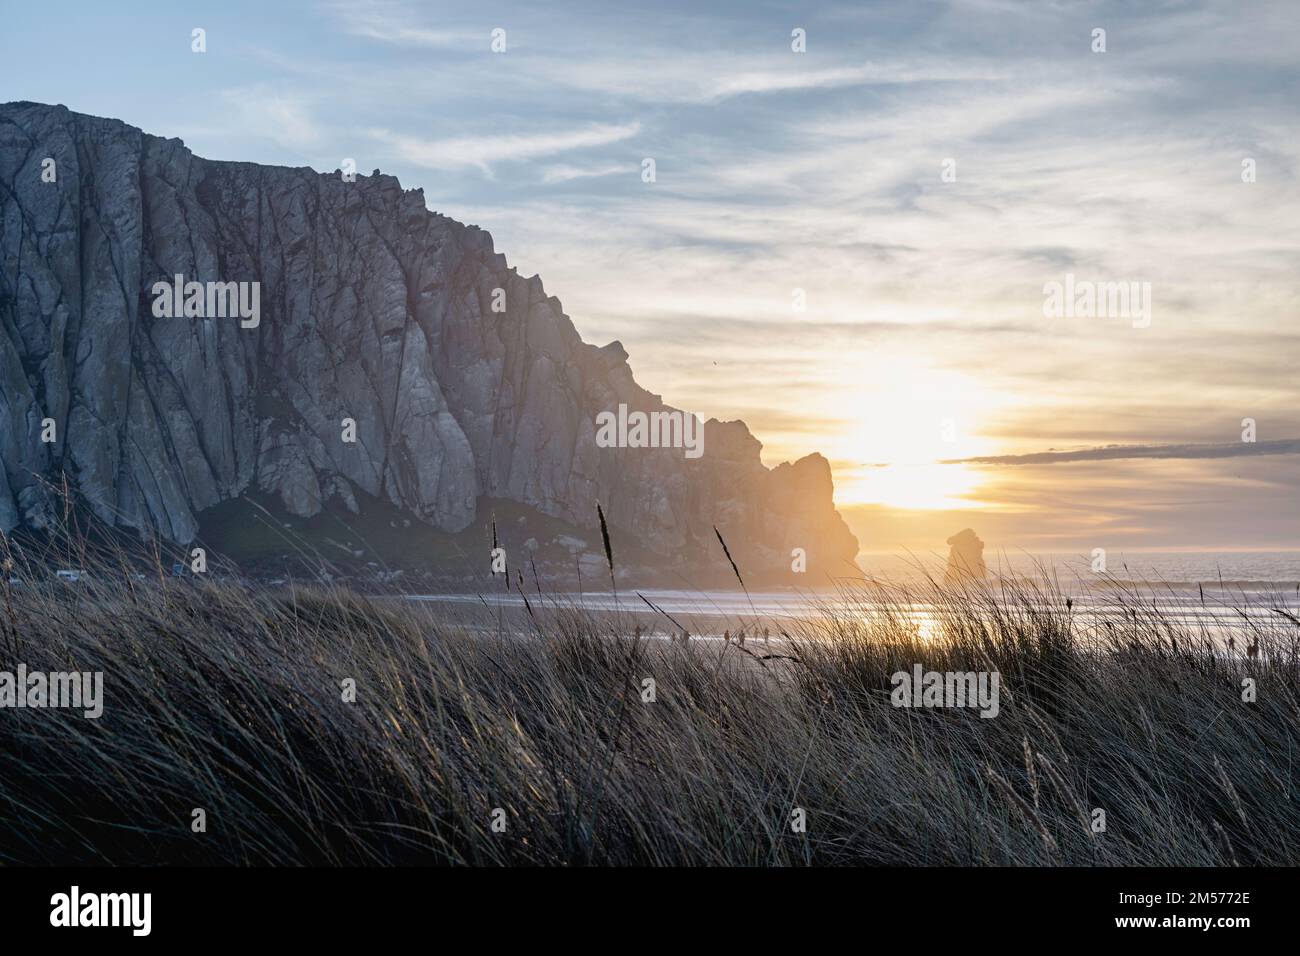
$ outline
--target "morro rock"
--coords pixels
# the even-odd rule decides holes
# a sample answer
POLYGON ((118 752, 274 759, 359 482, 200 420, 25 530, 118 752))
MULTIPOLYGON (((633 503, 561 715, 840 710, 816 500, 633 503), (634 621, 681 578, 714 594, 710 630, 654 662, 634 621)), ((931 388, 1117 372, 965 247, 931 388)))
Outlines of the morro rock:
POLYGON ((706 421, 704 455, 690 460, 677 448, 601 448, 595 440, 597 414, 620 406, 650 412, 670 409, 635 382, 622 345, 587 345, 540 278, 519 276, 484 231, 427 210, 421 190, 404 190, 391 175, 358 176, 201 159, 176 140, 154 137, 124 123, 30 102, 0 105, 0 528, 41 528, 54 514, 46 483, 66 478, 79 503, 108 525, 187 543, 196 537, 205 510, 256 493, 288 515, 307 519, 332 506, 358 515, 377 502, 442 531, 457 532, 481 517, 483 499, 506 499, 582 529, 594 527, 599 500, 616 535, 679 569, 719 560, 713 526, 753 572, 789 570, 791 549, 804 548, 813 577, 850 571, 858 544, 834 508, 829 463, 817 454, 770 470, 760 462, 760 445, 742 422, 706 421), (259 283, 261 320, 253 328, 231 318, 155 317, 153 285, 178 275, 203 283, 259 283), (47 422, 54 422, 56 441, 41 440, 47 422))

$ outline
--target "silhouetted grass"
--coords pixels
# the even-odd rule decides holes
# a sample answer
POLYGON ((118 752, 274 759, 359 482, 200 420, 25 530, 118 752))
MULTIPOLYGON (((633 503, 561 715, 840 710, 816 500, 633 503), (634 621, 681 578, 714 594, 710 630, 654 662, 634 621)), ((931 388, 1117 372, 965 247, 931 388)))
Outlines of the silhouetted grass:
POLYGON ((884 585, 848 585, 817 620, 798 621, 772 646, 635 637, 631 614, 591 615, 540 594, 525 627, 467 628, 417 605, 325 589, 260 589, 141 573, 135 555, 79 553, 93 576, 76 587, 48 582, 43 569, 14 565, 21 584, 0 583, 0 669, 104 671, 106 700, 101 720, 57 710, 0 710, 0 863, 155 864, 1025 864, 1274 865, 1300 862, 1300 809, 1296 802, 1300 728, 1296 624, 1279 613, 1274 624, 1244 623, 1233 652, 1151 610, 1148 598, 1121 593, 1116 611, 1082 625, 1054 583, 1006 582, 907 593, 884 585), (997 670, 1003 682, 999 716, 983 720, 975 710, 893 708, 889 675, 917 663, 931 670, 997 670), (906 611, 916 601, 933 606, 933 634, 923 637, 906 611), (1241 701, 1242 678, 1258 681, 1257 702, 1241 701), (190 830, 194 808, 206 810, 207 832, 190 830), (791 830, 793 809, 806 811, 807 832, 791 830), (356 703, 342 701, 343 679, 356 680, 356 703), (1090 825, 1096 807, 1106 811, 1105 833, 1090 825), (644 679, 655 680, 655 702, 643 702, 644 679), (505 832, 492 831, 494 809, 504 810, 505 832))

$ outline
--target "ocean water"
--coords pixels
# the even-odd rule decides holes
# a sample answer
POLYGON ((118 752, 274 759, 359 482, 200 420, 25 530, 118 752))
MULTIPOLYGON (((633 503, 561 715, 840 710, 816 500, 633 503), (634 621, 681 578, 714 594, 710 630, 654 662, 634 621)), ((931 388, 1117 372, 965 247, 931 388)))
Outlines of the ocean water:
MULTIPOLYGON (((1105 574, 1093 573, 1091 554, 985 555, 996 601, 998 577, 1008 581, 1054 579, 1058 603, 1069 597, 1078 623, 1121 620, 1133 607, 1220 639, 1246 628, 1247 619, 1256 627, 1291 628, 1283 613, 1300 618, 1300 552, 1147 552, 1130 554, 1108 553, 1105 574)), ((863 555, 858 562, 867 576, 883 585, 889 596, 858 585, 755 590, 620 589, 618 595, 603 591, 529 595, 534 607, 569 607, 624 616, 652 636, 670 637, 669 618, 681 624, 696 638, 716 640, 742 626, 751 637, 768 629, 775 634, 792 620, 869 613, 887 604, 894 618, 910 620, 924 636, 940 627, 942 613, 926 599, 925 575, 942 582, 945 561, 935 556, 897 555, 863 555)), ((437 594, 413 596, 409 599, 460 608, 479 617, 485 611, 524 610, 523 598, 514 591, 480 595, 437 594)))
MULTIPOLYGON (((1118 581, 1168 585, 1185 588, 1223 584, 1253 590, 1277 590, 1280 586, 1300 584, 1300 551, 1152 552, 1127 552, 1109 549, 1105 555, 1105 576, 1118 581)), ((1042 568, 1053 571, 1059 580, 1078 578, 1084 581, 1095 580, 1100 576, 1092 570, 1093 556, 1089 553, 1056 553, 1030 554, 1011 552, 993 553, 985 551, 985 562, 991 573, 1007 576, 1040 576, 1042 568)), ((942 576, 946 557, 937 555, 862 554, 856 561, 866 574, 893 580, 913 579, 921 569, 942 576)))

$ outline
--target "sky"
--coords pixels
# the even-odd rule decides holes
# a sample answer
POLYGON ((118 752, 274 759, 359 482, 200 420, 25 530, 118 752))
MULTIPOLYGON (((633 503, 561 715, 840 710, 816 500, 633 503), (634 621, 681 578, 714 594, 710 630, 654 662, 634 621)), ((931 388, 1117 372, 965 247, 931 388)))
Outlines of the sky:
POLYGON ((199 156, 336 170, 346 156, 424 190, 430 209, 485 228, 522 275, 539 274, 589 343, 623 342, 638 381, 676 407, 749 424, 769 465, 819 451, 832 462, 838 505, 866 551, 942 550, 946 536, 970 526, 993 548, 1045 552, 1300 548, 1300 416, 1295 371, 1300 352, 1300 3, 963 0, 866 3, 506 3, 310 2, 132 3, 129 18, 107 3, 72 3, 58 9, 1 0, 0 99, 57 103, 182 139, 199 156), (1138 283, 1150 322, 1123 315, 1046 314, 1047 288, 1072 283, 1138 283), (206 53, 191 52, 193 28, 206 31, 206 53))

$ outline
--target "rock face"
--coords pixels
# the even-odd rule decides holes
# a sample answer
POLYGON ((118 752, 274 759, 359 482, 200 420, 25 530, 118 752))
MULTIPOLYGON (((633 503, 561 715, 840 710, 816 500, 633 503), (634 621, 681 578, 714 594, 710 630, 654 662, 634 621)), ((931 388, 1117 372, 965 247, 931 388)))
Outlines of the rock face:
POLYGON ((0 105, 0 530, 43 526, 51 512, 42 480, 66 478, 82 502, 106 523, 188 543, 204 509, 256 490, 275 497, 290 515, 308 517, 335 501, 356 512, 359 500, 379 498, 440 529, 457 532, 474 520, 479 497, 508 498, 584 528, 594 525, 599 500, 614 528, 676 564, 716 559, 715 524, 745 560, 788 571, 792 547, 807 550, 809 572, 843 574, 858 546, 834 508, 829 463, 817 454, 769 471, 759 460, 760 445, 742 422, 707 421, 703 457, 688 459, 680 448, 598 448, 595 416, 624 404, 635 411, 672 411, 635 383, 621 344, 587 345, 538 277, 518 276, 483 231, 429 211, 420 190, 404 191, 395 178, 377 174, 346 183, 339 173, 203 160, 175 139, 158 138, 122 123, 37 103, 0 105), (259 283, 260 324, 246 329, 236 317, 156 317, 153 285, 181 274, 186 281, 259 283))
POLYGON ((983 556, 984 543, 971 528, 967 528, 945 540, 950 549, 945 576, 945 580, 950 583, 974 580, 983 580, 986 575, 986 567, 983 556))

